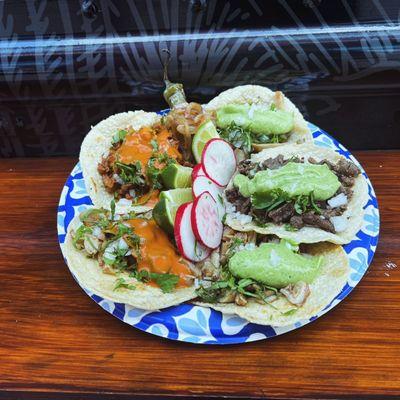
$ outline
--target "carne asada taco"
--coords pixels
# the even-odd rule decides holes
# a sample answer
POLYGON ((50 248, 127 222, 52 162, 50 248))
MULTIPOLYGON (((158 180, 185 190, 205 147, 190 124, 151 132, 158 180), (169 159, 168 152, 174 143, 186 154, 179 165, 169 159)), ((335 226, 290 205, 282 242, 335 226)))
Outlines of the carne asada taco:
POLYGON ((282 143, 300 143, 312 141, 312 136, 305 120, 295 105, 280 91, 274 92, 265 87, 254 85, 243 85, 223 92, 203 107, 208 112, 215 112, 215 122, 221 136, 232 143, 235 147, 240 147, 248 153, 251 146, 256 152, 265 148, 277 146, 282 143))
POLYGON ((235 314, 253 323, 276 326, 285 326, 301 320, 311 318, 327 306, 342 289, 346 283, 349 271, 349 264, 347 256, 341 246, 328 243, 301 245, 271 236, 260 235, 253 232, 236 232, 227 228, 224 233, 221 249, 221 271, 219 277, 209 280, 203 280, 197 291, 200 300, 195 304, 213 308, 224 313, 235 314))
POLYGON ((312 243, 326 241, 343 245, 351 241, 360 228, 363 220, 364 209, 368 196, 367 183, 357 166, 332 150, 317 147, 309 143, 300 145, 286 145, 265 150, 238 164, 238 172, 225 192, 227 211, 226 224, 238 231, 254 231, 264 234, 272 234, 301 243, 312 243))
POLYGON ((180 256, 164 231, 151 219, 146 219, 144 215, 138 216, 132 213, 123 215, 116 215, 113 210, 89 208, 76 217, 70 224, 64 246, 64 252, 69 267, 81 286, 106 299, 131 305, 145 310, 154 310, 178 304, 196 297, 194 285, 194 279, 199 275, 199 270, 191 263, 185 260, 180 256))
POLYGON ((145 212, 153 208, 158 199, 159 190, 161 186, 161 170, 172 163, 178 163, 181 159, 178 141, 174 139, 172 134, 160 121, 161 117, 152 112, 137 111, 117 114, 102 121, 91 129, 83 141, 80 154, 80 161, 86 186, 93 203, 97 207, 109 207, 111 199, 122 200, 121 204, 137 212, 145 212))

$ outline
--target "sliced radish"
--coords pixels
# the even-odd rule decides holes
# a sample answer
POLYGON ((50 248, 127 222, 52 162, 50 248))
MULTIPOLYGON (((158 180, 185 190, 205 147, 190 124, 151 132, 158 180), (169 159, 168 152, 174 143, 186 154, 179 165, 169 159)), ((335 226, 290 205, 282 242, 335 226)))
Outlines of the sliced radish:
POLYGON ((223 189, 215 184, 212 180, 205 176, 198 175, 194 180, 192 184, 192 188, 193 198, 195 199, 204 193, 209 192, 217 203, 218 213, 221 220, 225 212, 225 208, 222 195, 223 189))
POLYGON ((211 252, 211 249, 202 245, 195 237, 193 231, 191 223, 191 215, 193 204, 194 203, 191 202, 185 203, 180 206, 177 211, 174 226, 174 234, 177 247, 182 256, 191 261, 198 262, 203 260, 208 257, 211 252))
POLYGON ((224 140, 219 138, 215 138, 207 142, 202 154, 202 164, 205 174, 215 183, 219 186, 223 187, 228 184, 236 169, 236 157, 232 148, 229 143, 224 140))
POLYGON ((220 217, 219 219, 217 204, 215 200, 209 192, 204 192, 194 201, 191 213, 191 220, 194 236, 205 246, 214 249, 220 245, 223 231, 223 227, 220 217))
POLYGON ((194 181, 195 180, 197 176, 205 176, 205 174, 201 164, 197 164, 197 165, 193 167, 192 176, 192 181, 194 181))

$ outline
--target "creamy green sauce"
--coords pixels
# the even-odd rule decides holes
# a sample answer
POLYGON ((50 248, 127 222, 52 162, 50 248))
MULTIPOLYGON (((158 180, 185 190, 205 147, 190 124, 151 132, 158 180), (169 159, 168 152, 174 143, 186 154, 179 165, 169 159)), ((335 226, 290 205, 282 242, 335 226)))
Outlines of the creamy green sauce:
POLYGON ((271 134, 278 135, 290 132, 294 126, 294 119, 292 113, 280 110, 271 110, 270 108, 262 106, 246 104, 229 104, 217 110, 217 126, 220 128, 227 128, 233 123, 254 133, 259 134, 271 134))
POLYGON ((234 184, 243 196, 249 197, 255 194, 260 195, 267 194, 273 190, 277 189, 281 189, 292 197, 300 195, 307 195, 313 192, 315 200, 326 200, 332 197, 336 193, 340 186, 340 182, 336 175, 331 171, 327 165, 305 164, 290 162, 279 169, 269 169, 257 172, 252 180, 244 175, 238 174, 234 179, 234 184))
POLYGON ((229 269, 232 274, 240 278, 249 278, 261 283, 277 288, 281 288, 290 284, 294 284, 300 281, 311 283, 318 274, 321 268, 322 261, 322 257, 303 256, 293 251, 291 245, 282 240, 279 244, 275 243, 264 243, 254 250, 243 250, 236 253, 229 261, 229 269))

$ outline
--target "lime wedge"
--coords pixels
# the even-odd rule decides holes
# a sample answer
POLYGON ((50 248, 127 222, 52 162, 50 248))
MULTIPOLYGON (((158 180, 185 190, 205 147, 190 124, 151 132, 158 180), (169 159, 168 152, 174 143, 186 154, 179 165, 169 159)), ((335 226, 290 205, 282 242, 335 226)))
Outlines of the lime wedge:
POLYGON ((214 138, 219 138, 219 135, 217 131, 215 126, 212 121, 208 121, 199 126, 197 131, 193 138, 192 145, 192 152, 196 161, 201 163, 201 158, 202 152, 205 146, 208 141, 214 138))
POLYGON ((153 210, 153 217, 156 222, 164 231, 168 233, 173 234, 175 217, 177 210, 181 204, 192 201, 192 192, 191 188, 180 188, 161 192, 159 197, 159 201, 156 205, 153 210))
POLYGON ((162 171, 161 176, 164 184, 166 188, 170 189, 181 188, 186 188, 191 187, 191 180, 192 168, 183 166, 175 163, 169 165, 162 171))

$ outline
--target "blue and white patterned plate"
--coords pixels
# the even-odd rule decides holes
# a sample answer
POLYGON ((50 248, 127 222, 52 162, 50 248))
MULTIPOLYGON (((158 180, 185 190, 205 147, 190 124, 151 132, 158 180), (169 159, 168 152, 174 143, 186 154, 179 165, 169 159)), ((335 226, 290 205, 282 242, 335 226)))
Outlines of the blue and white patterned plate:
MULTIPOLYGON (((364 171, 363 174, 368 181, 369 197, 362 227, 352 242, 344 246, 345 250, 349 257, 351 271, 347 282, 341 291, 327 307, 319 313, 311 318, 285 327, 279 327, 264 326, 250 323, 234 315, 222 314, 218 311, 189 304, 183 304, 155 312, 140 310, 124 304, 112 302, 94 294, 83 288, 88 295, 105 310, 127 324, 149 333, 166 338, 188 342, 206 344, 234 344, 254 341, 273 337, 301 327, 316 319, 330 310, 346 297, 361 280, 372 260, 378 242, 379 226, 379 212, 376 198, 372 185, 364 171)), ((59 202, 57 220, 59 241, 62 251, 68 226, 74 216, 82 211, 92 204, 86 191, 80 166, 78 163, 71 173, 63 188, 59 202)), ((309 124, 316 145, 332 149, 359 165, 357 161, 350 152, 329 135, 313 124, 309 124)))

